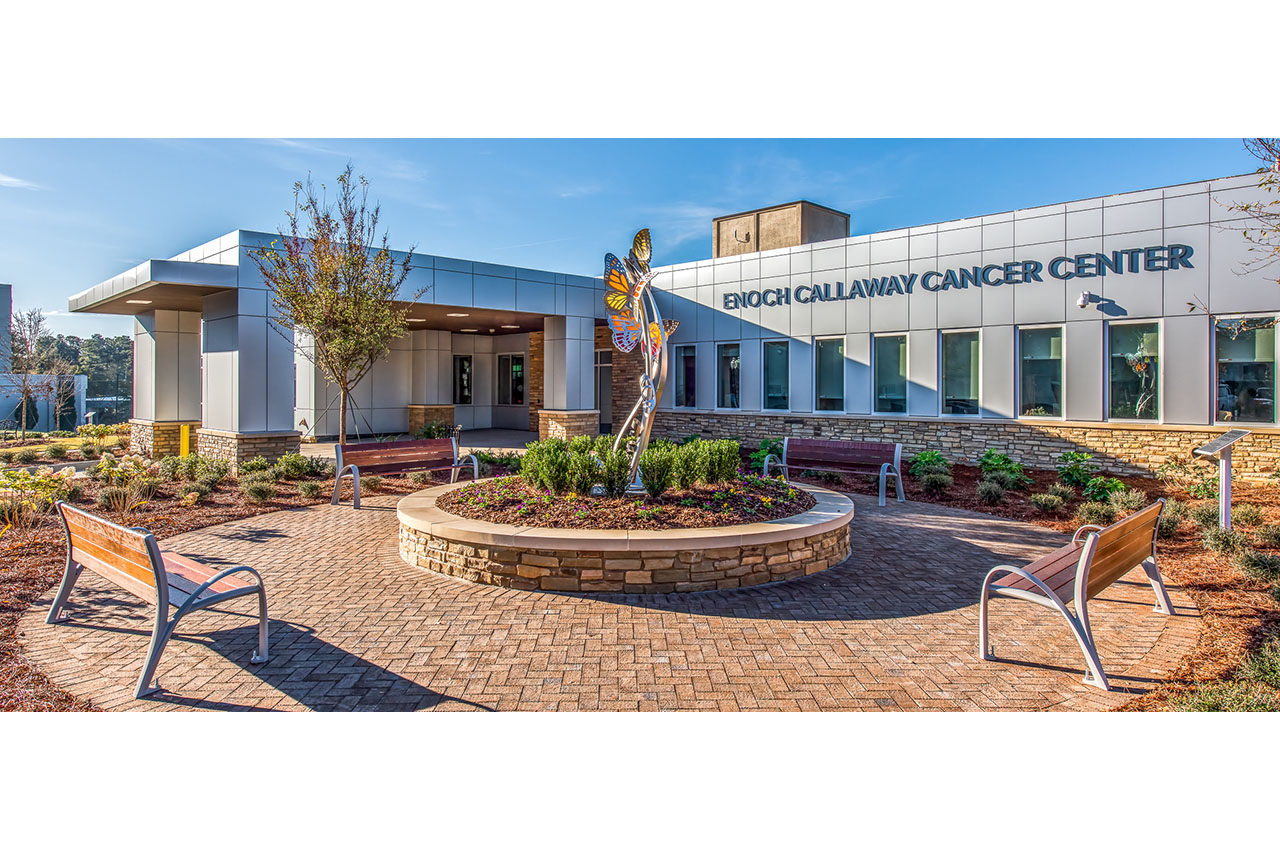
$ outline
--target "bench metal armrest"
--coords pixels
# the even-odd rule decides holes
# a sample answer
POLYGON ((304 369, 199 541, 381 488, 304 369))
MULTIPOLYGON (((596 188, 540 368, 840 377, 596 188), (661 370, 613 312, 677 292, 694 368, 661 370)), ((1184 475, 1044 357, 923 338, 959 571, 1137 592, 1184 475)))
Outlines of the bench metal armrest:
POLYGON ((1101 531, 1105 529, 1101 526, 1091 524, 1087 524, 1078 528, 1072 538, 1072 543, 1078 543, 1082 533, 1088 531, 1101 531))
POLYGON ((213 604, 224 599, 246 594, 250 592, 261 592, 264 586, 260 575, 255 568, 241 565, 229 568, 218 573, 198 587, 179 608, 173 617, 172 622, 176 623, 181 616, 196 608, 213 604), (243 589, 216 594, 204 600, 200 600, 200 596, 212 586, 223 579, 239 572, 251 572, 257 580, 257 586, 250 585, 243 589))
POLYGON ((764 459, 762 475, 767 479, 769 476, 769 470, 771 465, 779 467, 783 470, 783 476, 785 481, 787 478, 787 468, 781 459, 775 454, 769 452, 764 459))
POLYGON ((472 453, 468 453, 457 459, 454 465, 457 468, 461 468, 469 464, 472 468, 473 476, 473 480, 478 480, 479 476, 479 462, 477 457, 472 453))

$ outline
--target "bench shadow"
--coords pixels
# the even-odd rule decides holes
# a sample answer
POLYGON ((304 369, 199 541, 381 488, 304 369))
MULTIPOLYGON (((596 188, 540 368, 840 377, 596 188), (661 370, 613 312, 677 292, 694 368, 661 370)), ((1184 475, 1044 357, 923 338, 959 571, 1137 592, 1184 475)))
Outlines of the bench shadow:
MULTIPOLYGON (((493 711, 493 707, 439 693, 319 638, 313 629, 274 619, 270 621, 270 660, 258 666, 248 663, 257 643, 256 617, 245 617, 249 622, 242 626, 190 636, 190 640, 200 643, 277 691, 309 709, 317 711, 418 711, 452 703, 482 711, 493 711)), ((189 707, 216 710, 255 710, 252 705, 202 698, 163 690, 150 698, 189 707)), ((164 681, 163 660, 159 677, 162 687, 164 681)), ((236 614, 230 611, 217 611, 222 614, 236 614)))

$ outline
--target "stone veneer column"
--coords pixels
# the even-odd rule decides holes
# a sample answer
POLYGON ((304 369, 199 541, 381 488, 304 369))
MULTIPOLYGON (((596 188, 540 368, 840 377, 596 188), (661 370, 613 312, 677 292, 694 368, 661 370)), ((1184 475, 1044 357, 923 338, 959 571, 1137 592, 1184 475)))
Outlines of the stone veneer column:
POLYGON ((410 401, 408 408, 408 433, 412 435, 430 423, 442 424, 452 428, 455 423, 452 389, 452 344, 451 333, 447 331, 422 330, 411 331, 412 343, 410 401))
POLYGON ((160 457, 179 454, 182 425, 199 427, 201 414, 201 313, 187 311, 153 310, 136 315, 134 323, 134 416, 131 420, 130 451, 150 457, 160 457))
POLYGON ((584 434, 595 437, 599 432, 599 411, 595 409, 594 364, 595 334, 593 319, 584 317, 547 316, 544 321, 543 356, 543 408, 538 415, 540 438, 574 436, 584 434))
POLYGON ((539 412, 539 439, 558 438, 566 439, 581 435, 596 437, 599 433, 599 410, 550 410, 544 409, 539 412))
POLYGON ((529 431, 539 431, 539 412, 544 406, 544 331, 535 331, 529 333, 529 361, 526 381, 529 406, 529 431))
POLYGON ((203 372, 203 426, 199 433, 199 452, 228 460, 234 465, 258 455, 274 460, 286 452, 299 450, 300 435, 295 422, 295 360, 292 332, 268 322, 274 311, 267 291, 245 246, 240 246, 239 287, 204 297, 203 372))

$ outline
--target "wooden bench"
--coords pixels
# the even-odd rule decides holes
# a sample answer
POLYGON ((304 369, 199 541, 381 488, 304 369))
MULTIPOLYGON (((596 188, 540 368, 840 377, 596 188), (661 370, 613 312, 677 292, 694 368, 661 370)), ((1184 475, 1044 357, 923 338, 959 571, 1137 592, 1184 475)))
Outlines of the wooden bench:
POLYGON ((1084 654, 1088 668, 1083 682, 1109 691, 1109 685, 1100 663, 1089 623, 1088 602, 1135 567, 1141 565, 1156 594, 1156 611, 1171 615, 1173 610, 1156 562, 1156 541, 1159 519, 1164 504, 1162 500, 1104 528, 1094 525, 1080 526, 1070 543, 1038 559, 1024 568, 1002 565, 990 570, 983 583, 979 611, 980 658, 993 661, 988 636, 987 612, 990 596, 997 595, 1032 602, 1058 611, 1066 618, 1084 654), (999 574, 1007 574, 999 582, 992 580, 999 574), (1075 615, 1066 607, 1073 602, 1075 615))
POLYGON ((788 481, 790 469, 834 472, 852 474, 870 474, 879 476, 879 506, 885 506, 887 478, 892 478, 896 486, 897 501, 905 502, 900 469, 902 445, 897 443, 826 440, 784 437, 781 459, 771 453, 765 458, 763 473, 767 478, 771 466, 780 467, 788 481))
POLYGON ((479 478, 479 461, 470 453, 458 459, 457 437, 354 444, 339 444, 335 446, 337 472, 331 504, 337 505, 340 501, 342 478, 349 470, 353 481, 353 508, 360 508, 360 474, 401 474, 419 471, 451 471, 451 481, 457 482, 459 468, 470 466, 475 480, 479 478))
POLYGON ((162 653, 178 622, 185 614, 249 594, 257 594, 259 603, 258 651, 250 660, 256 665, 268 661, 268 625, 265 587, 257 571, 245 565, 219 570, 176 553, 161 551, 153 535, 145 529, 123 527, 59 501, 57 507, 63 520, 67 539, 67 558, 64 576, 46 621, 49 625, 67 622, 63 609, 83 569, 87 568, 156 607, 155 622, 150 645, 135 692, 136 699, 157 691, 152 681, 162 653), (238 573, 250 573, 257 579, 256 583, 245 581, 238 573), (167 616, 172 605, 177 608, 171 619, 167 616))

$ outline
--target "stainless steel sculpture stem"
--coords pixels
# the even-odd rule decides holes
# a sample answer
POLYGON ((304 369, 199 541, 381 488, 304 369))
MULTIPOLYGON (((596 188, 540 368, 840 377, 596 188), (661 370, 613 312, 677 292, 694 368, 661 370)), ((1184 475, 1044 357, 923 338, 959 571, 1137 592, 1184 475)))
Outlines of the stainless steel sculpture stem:
POLYGON ((639 468, 640 457, 648 445, 657 403, 663 391, 667 376, 668 335, 661 315, 649 289, 642 294, 641 314, 642 324, 646 331, 640 345, 645 367, 639 380, 640 392, 639 397, 620 429, 614 443, 615 452, 621 448, 631 428, 635 426, 637 440, 631 462, 631 481, 629 491, 642 491, 639 468), (652 324, 657 326, 660 339, 655 352, 649 343, 647 330, 652 324))

